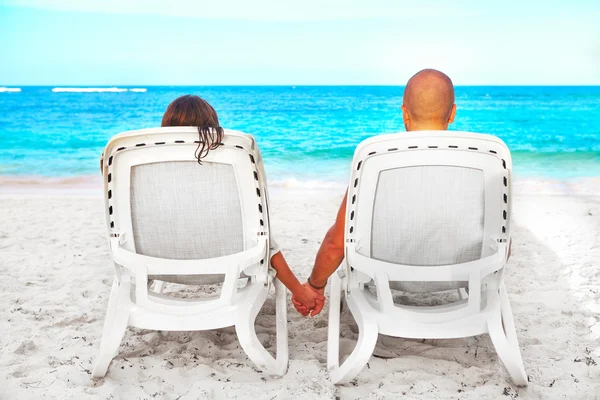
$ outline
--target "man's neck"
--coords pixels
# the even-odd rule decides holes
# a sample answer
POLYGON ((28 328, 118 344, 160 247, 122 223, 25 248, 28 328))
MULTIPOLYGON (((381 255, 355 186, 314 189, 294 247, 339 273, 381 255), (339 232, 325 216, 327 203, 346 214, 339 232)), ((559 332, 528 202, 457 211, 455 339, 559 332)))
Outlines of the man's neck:
POLYGON ((437 124, 433 124, 429 125, 420 125, 415 127, 411 127, 411 129, 407 129, 407 131, 419 131, 440 130, 447 130, 448 126, 447 125, 445 126, 437 124))

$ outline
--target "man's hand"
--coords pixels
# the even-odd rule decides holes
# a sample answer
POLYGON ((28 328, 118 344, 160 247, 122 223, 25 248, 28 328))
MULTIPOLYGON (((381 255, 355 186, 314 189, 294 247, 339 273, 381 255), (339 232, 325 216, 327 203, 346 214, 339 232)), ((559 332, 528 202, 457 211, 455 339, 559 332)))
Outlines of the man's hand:
MULTIPOLYGON (((335 271, 344 259, 344 240, 345 222, 346 204, 348 192, 347 191, 338 211, 335 223, 328 231, 322 242, 316 257, 314 266, 310 276, 311 282, 318 285, 322 283, 326 285, 327 280, 335 271)), ((305 316, 310 315, 315 316, 321 312, 325 302, 324 289, 316 289, 310 286, 307 281, 303 286, 304 290, 313 292, 321 296, 315 299, 316 304, 313 308, 312 303, 305 304, 298 294, 293 292, 292 301, 298 312, 305 316)))
POLYGON ((292 301, 298 312, 304 316, 309 316, 307 315, 315 316, 320 313, 325 303, 324 289, 314 289, 307 283, 302 284, 302 290, 293 294, 292 301))

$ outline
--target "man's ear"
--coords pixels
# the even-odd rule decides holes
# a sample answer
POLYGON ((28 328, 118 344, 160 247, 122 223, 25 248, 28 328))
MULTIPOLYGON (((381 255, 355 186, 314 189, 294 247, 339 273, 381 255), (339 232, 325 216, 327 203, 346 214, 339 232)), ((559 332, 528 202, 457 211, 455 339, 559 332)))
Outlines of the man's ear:
POLYGON ((448 120, 448 124, 452 124, 455 118, 456 110, 456 104, 453 104, 452 107, 448 120))
POLYGON ((404 124, 406 129, 408 130, 408 127, 410 123, 410 120, 407 109, 405 105, 402 105, 401 107, 403 119, 404 124))

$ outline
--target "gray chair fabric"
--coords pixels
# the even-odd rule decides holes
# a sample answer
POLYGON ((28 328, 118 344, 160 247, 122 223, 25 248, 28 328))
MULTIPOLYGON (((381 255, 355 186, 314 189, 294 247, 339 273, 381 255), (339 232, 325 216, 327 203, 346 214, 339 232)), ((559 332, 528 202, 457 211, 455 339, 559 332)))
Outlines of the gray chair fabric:
MULTIPOLYGON (((452 166, 415 166, 380 171, 374 203, 371 244, 370 257, 386 262, 427 267, 462 263, 480 259, 482 254, 485 202, 484 196, 485 192, 483 171, 477 169, 452 166)), ((468 286, 468 282, 391 282, 390 287, 397 290, 419 292, 448 290, 468 286)))
MULTIPOLYGON (((134 166, 131 171, 131 190, 130 194, 133 231, 136 253, 153 257, 185 260, 213 258, 233 254, 244 250, 244 241, 240 200, 234 169, 231 165, 205 162, 201 165, 194 161, 171 161, 134 166)), ((223 281, 223 275, 178 276, 174 275, 155 275, 148 278, 177 283, 192 284, 211 284, 223 281)))

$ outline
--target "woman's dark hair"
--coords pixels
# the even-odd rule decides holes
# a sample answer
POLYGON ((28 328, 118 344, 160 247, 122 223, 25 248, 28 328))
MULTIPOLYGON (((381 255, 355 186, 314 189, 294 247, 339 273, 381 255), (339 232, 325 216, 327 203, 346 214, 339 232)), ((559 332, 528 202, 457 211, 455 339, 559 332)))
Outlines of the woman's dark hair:
POLYGON ((201 165, 201 159, 205 157, 210 150, 214 150, 221 144, 224 134, 223 129, 219 125, 217 113, 211 105, 200 97, 192 95, 186 95, 179 97, 169 104, 163 116, 161 126, 193 126, 198 127, 199 139, 199 144, 196 150, 195 155, 201 165))

